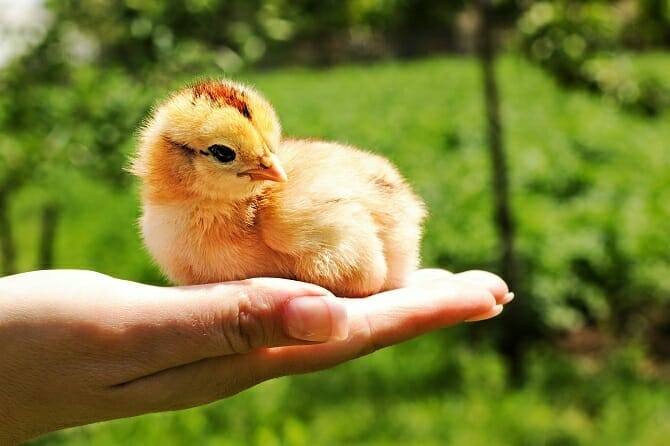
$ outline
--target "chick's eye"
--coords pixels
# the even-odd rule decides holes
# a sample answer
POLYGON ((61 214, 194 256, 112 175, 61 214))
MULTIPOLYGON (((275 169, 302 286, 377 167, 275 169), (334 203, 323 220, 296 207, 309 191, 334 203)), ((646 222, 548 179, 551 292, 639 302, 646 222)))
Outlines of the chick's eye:
POLYGON ((222 145, 213 145, 208 148, 209 152, 219 161, 223 163, 227 163, 232 162, 236 158, 236 154, 234 150, 229 147, 222 145))

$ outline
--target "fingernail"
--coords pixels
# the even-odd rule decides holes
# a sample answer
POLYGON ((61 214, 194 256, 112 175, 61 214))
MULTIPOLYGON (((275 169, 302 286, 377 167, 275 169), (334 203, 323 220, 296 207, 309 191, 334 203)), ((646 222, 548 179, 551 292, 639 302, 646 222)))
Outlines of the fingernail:
POLYGON ((466 322, 473 322, 485 320, 498 316, 503 310, 503 305, 499 304, 494 306, 493 305, 492 309, 485 313, 466 320, 466 322))
POLYGON ((315 297, 299 297, 291 299, 285 306, 284 320, 285 330, 288 335, 296 339, 319 342, 342 340, 348 336, 347 312, 345 306, 332 298, 315 297))
POLYGON ((508 292, 503 298, 501 302, 502 305, 506 304, 510 302, 514 299, 515 295, 514 292, 508 292))

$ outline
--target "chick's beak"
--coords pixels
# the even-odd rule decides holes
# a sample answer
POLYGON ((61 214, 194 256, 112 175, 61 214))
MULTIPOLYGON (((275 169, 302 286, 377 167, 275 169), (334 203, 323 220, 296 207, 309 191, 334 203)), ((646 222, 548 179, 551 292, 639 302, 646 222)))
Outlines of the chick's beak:
POLYGON ((259 164, 259 168, 250 169, 239 173, 238 176, 247 175, 254 181, 262 180, 266 180, 278 182, 286 182, 288 178, 277 156, 271 153, 260 158, 259 164))

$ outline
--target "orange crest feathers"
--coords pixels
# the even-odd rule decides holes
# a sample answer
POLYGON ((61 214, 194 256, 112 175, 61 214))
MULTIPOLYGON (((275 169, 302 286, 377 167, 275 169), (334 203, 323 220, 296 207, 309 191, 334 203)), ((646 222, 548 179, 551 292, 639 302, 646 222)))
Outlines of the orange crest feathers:
POLYGON ((194 98, 206 97, 213 102, 221 105, 225 104, 235 108, 246 118, 251 120, 251 114, 246 99, 245 93, 226 83, 217 81, 204 81, 192 87, 194 98))

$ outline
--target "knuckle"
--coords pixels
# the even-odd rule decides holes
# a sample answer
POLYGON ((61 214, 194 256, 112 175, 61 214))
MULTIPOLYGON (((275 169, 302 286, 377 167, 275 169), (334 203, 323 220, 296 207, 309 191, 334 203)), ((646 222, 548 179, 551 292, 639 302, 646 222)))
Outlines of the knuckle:
POLYGON ((269 310, 262 297, 253 291, 245 290, 240 292, 240 294, 236 303, 227 317, 221 318, 220 329, 224 349, 233 353, 245 353, 269 344, 271 333, 269 310))
POLYGON ((360 348, 356 351, 355 357, 360 358, 371 354, 381 349, 382 347, 376 344, 373 339, 368 338, 362 343, 360 348))
POLYGON ((444 286, 449 287, 452 298, 460 300, 462 299, 472 303, 476 308, 482 311, 486 311, 496 304, 496 298, 490 290, 480 285, 465 281, 459 281, 445 282, 444 286))
POLYGON ((360 347, 357 351, 355 355, 356 357, 360 357, 367 356, 385 347, 378 341, 377 335, 375 331, 374 324, 366 314, 364 327, 360 336, 361 340, 360 347))
POLYGON ((488 290, 484 288, 478 287, 473 287, 469 289, 469 293, 472 300, 475 301, 480 305, 482 309, 489 309, 497 303, 495 298, 493 294, 488 290))

